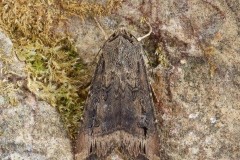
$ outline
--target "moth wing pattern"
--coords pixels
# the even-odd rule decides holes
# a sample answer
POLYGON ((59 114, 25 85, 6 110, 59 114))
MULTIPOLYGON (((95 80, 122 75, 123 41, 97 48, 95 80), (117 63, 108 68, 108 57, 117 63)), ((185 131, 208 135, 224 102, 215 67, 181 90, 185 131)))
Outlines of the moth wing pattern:
POLYGON ((147 75, 146 69, 142 55, 143 51, 142 47, 135 37, 123 29, 119 29, 107 40, 103 47, 95 72, 87 101, 85 107, 83 121, 81 125, 75 148, 75 159, 79 160, 96 159, 96 160, 107 159, 116 150, 125 155, 125 159, 154 160, 159 160, 159 144, 158 135, 155 122, 154 107, 147 75))

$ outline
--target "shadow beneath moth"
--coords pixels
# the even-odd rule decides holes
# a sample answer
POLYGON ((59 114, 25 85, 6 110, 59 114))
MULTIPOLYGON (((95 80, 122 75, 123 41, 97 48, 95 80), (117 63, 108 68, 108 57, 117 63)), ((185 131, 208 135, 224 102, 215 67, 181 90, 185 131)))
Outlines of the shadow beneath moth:
POLYGON ((123 29, 119 29, 106 41, 102 48, 100 57, 92 82, 89 95, 85 107, 83 120, 77 138, 75 149, 75 160, 109 160, 113 159, 134 160, 160 160, 159 141, 154 113, 154 104, 152 99, 150 87, 143 58, 143 49, 140 43, 132 34, 123 29))

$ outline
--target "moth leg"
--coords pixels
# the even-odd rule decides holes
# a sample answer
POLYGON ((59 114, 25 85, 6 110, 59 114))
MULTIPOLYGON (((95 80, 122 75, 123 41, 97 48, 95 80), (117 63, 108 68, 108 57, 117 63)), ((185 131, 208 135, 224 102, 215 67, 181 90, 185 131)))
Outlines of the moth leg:
POLYGON ((149 32, 145 35, 136 39, 139 41, 140 41, 145 38, 149 36, 150 36, 150 35, 152 32, 152 28, 149 22, 145 22, 148 24, 149 28, 149 32))
POLYGON ((94 19, 97 25, 104 35, 105 40, 109 39, 108 38, 107 34, 106 33, 100 24, 96 17, 94 17, 94 19))

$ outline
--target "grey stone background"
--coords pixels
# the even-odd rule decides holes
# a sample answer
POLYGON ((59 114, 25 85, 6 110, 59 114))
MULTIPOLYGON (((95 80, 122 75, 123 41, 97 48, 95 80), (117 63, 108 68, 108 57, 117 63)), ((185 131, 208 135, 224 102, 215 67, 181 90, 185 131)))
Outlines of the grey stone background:
MULTIPOLYGON (((240 0, 220 0, 216 1, 208 0, 131 0, 123 2, 121 7, 113 14, 103 17, 96 17, 99 23, 108 36, 122 24, 137 37, 141 36, 148 32, 148 26, 139 22, 144 16, 154 29, 151 36, 142 41, 146 51, 150 56, 154 54, 159 45, 161 49, 160 54, 165 55, 167 62, 166 67, 161 63, 157 66, 152 67, 148 66, 150 79, 156 99, 156 115, 159 123, 159 131, 162 159, 169 159, 178 160, 183 159, 190 160, 194 159, 223 160, 240 160, 240 92, 240 0)), ((20 89, 18 96, 22 103, 17 106, 11 106, 2 94, 0 97, 0 159, 72 159, 71 144, 64 130, 57 112, 45 102, 37 100, 32 94, 20 89)), ((67 25, 68 31, 76 40, 79 56, 89 63, 93 62, 105 39, 104 35, 93 18, 83 21, 73 16, 67 25)), ((6 56, 10 56, 10 52, 13 45, 8 36, 1 32, 0 37, 0 46, 6 56)), ((24 77, 23 64, 13 57, 13 62, 10 68, 24 77)), ((4 67, 4 63, 0 62, 0 67, 4 67)), ((106 3, 103 0, 97 3, 106 3)))

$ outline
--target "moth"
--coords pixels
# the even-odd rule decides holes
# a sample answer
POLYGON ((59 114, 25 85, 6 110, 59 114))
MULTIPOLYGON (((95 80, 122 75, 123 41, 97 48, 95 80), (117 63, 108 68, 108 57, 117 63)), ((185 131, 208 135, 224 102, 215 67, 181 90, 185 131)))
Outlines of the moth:
POLYGON ((150 86, 148 80, 146 69, 143 57, 143 48, 139 41, 130 33, 124 29, 118 29, 105 43, 100 52, 100 56, 91 85, 89 95, 86 102, 83 119, 76 142, 75 151, 75 160, 101 160, 116 159, 116 157, 125 160, 156 160, 160 159, 159 150, 159 142, 154 113, 154 104, 152 99, 150 86))

